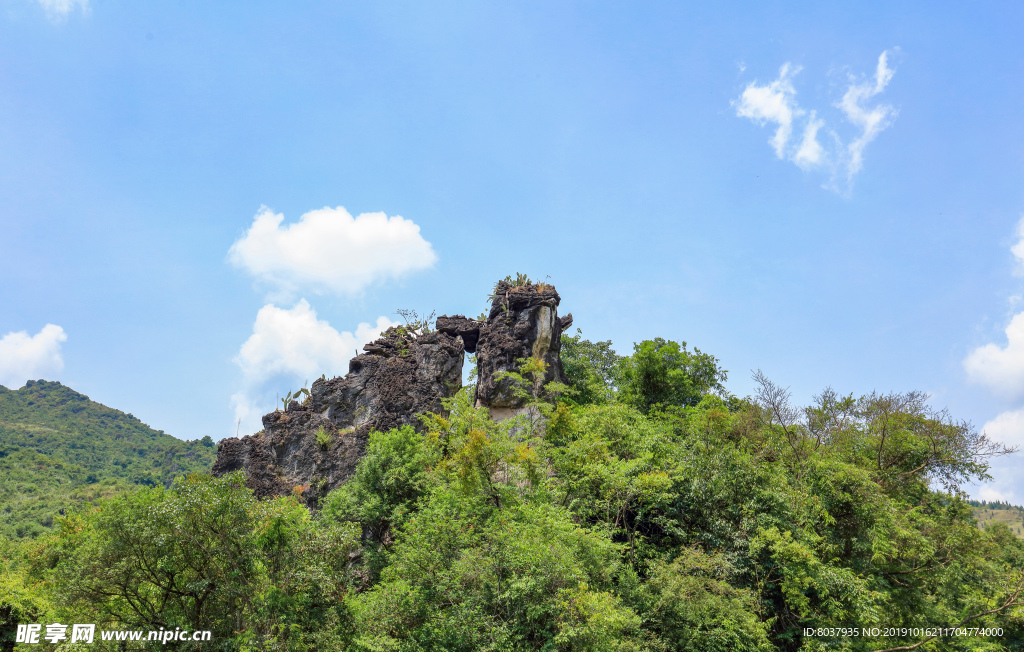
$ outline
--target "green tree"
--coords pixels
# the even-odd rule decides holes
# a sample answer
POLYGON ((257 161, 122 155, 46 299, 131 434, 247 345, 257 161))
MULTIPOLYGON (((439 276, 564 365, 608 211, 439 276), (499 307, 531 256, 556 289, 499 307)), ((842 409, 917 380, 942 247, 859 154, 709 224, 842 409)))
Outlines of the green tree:
POLYGON ((29 577, 28 572, 28 556, 32 543, 9 541, 0 536, 0 651, 9 652, 15 649, 17 624, 45 622, 53 607, 42 583, 29 577))
POLYGON ((258 502, 239 473, 218 479, 193 475, 169 488, 149 488, 114 498, 99 507, 70 515, 60 523, 60 531, 40 549, 35 572, 50 582, 65 611, 74 618, 91 617, 100 626, 151 629, 213 630, 214 644, 226 649, 323 649, 321 645, 343 642, 347 617, 339 605, 346 588, 348 556, 358 538, 354 527, 319 523, 292 497, 258 502))
POLYGON ((435 650, 476 652, 481 650, 604 649, 587 640, 579 630, 585 625, 605 630, 597 640, 615 638, 639 624, 638 617, 609 592, 618 567, 618 548, 598 533, 579 528, 564 510, 547 504, 511 503, 500 509, 452 491, 438 490, 427 508, 412 517, 395 547, 391 563, 383 572, 381 582, 365 593, 353 596, 349 601, 358 629, 357 648, 368 650, 435 650), (578 601, 607 603, 604 618, 588 617, 578 601))
POLYGON ((616 369, 623 359, 611 347, 611 341, 593 342, 583 338, 581 329, 577 329, 576 335, 571 336, 563 335, 561 339, 561 362, 570 388, 569 399, 578 404, 605 404, 613 399, 615 391, 615 377, 616 369))
POLYGON ((658 561, 652 564, 649 580, 643 586, 644 613, 650 629, 658 635, 659 649, 675 652, 716 652, 769 651, 773 649, 768 639, 766 624, 759 619, 756 595, 748 590, 736 588, 729 583, 734 571, 723 555, 707 555, 696 548, 684 548, 672 563, 658 561))
POLYGON ((419 507, 432 482, 431 470, 440 460, 440 446, 409 426, 384 432, 371 432, 364 457, 358 462, 355 472, 348 482, 329 494, 322 505, 324 520, 337 523, 354 522, 362 526, 364 563, 367 573, 366 582, 375 582, 387 559, 387 551, 392 545, 396 532, 419 507))
POLYGON ((620 399, 645 413, 655 406, 696 406, 705 395, 724 392, 724 384, 728 373, 720 367, 716 358, 697 349, 688 352, 686 342, 680 343, 656 337, 634 345, 634 354, 619 364, 617 375, 620 399))

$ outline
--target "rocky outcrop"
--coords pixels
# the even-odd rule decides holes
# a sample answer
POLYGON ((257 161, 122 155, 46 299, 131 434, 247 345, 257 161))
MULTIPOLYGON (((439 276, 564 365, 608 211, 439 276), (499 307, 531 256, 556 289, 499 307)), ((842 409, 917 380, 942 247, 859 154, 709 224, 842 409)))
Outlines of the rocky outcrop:
POLYGON ((366 352, 351 359, 346 377, 315 380, 305 403, 292 402, 284 409, 263 416, 263 431, 250 436, 221 440, 212 473, 216 476, 242 469, 246 472, 248 486, 260 497, 287 494, 297 488, 311 506, 323 495, 346 480, 363 454, 370 430, 384 431, 404 425, 419 426, 418 415, 431 411, 442 411, 441 399, 455 394, 461 387, 464 347, 460 338, 437 331, 421 334, 402 327, 392 327, 379 339, 363 347, 366 352))
POLYGON ((277 410, 263 416, 263 430, 253 435, 221 440, 212 473, 216 476, 239 470, 245 471, 248 486, 261 498, 299 491, 310 506, 351 476, 364 453, 371 430, 384 431, 404 425, 420 426, 419 414, 443 411, 442 398, 453 396, 461 387, 464 352, 476 353, 478 369, 476 405, 489 408, 492 418, 501 419, 523 412, 526 401, 514 393, 508 380, 495 377, 502 372, 519 371, 520 360, 536 357, 545 363, 544 382, 565 380, 559 356, 562 332, 572 323, 572 316, 557 317, 560 298, 553 285, 537 284, 516 285, 505 280, 496 285, 489 313, 483 322, 459 315, 437 317, 435 331, 426 333, 407 327, 392 327, 350 361, 347 376, 315 381, 305 402, 291 401, 285 410, 277 410))
POLYGON ((460 315, 439 317, 436 322, 438 331, 462 338, 466 351, 477 355, 478 379, 476 391, 476 406, 489 408, 493 418, 501 419, 521 412, 526 401, 514 393, 509 380, 496 377, 502 372, 519 371, 520 361, 533 357, 541 359, 545 365, 544 384, 551 381, 566 382, 560 361, 561 333, 572 324, 571 313, 559 319, 557 312, 560 298, 553 285, 537 284, 514 285, 506 281, 500 281, 495 287, 490 310, 484 322, 468 319, 460 315))

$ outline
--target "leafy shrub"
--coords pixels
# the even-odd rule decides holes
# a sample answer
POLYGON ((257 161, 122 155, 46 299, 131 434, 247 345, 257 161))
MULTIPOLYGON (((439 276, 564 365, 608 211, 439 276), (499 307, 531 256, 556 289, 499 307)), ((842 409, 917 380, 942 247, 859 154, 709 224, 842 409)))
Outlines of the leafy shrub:
POLYGON ((326 430, 324 426, 319 426, 315 432, 316 445, 323 450, 327 450, 330 446, 332 442, 332 437, 326 430))

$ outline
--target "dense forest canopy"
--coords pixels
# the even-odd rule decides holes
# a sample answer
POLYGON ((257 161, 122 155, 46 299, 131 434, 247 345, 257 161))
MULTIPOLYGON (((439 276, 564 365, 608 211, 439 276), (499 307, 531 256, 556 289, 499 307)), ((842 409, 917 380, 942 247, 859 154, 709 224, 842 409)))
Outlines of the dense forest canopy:
POLYGON ((588 342, 579 331, 562 339, 562 359, 569 384, 541 383, 543 362, 528 360, 507 377, 531 403, 523 415, 497 422, 473 403, 471 387, 446 401, 444 413, 424 415, 423 427, 374 432, 353 476, 310 511, 301 503, 302 485, 291 496, 259 501, 236 472, 217 479, 197 472, 166 486, 160 481, 66 512, 52 532, 33 541, 6 541, 0 578, 0 623, 9 642, 16 622, 95 622, 101 628, 213 630, 209 650, 497 651, 520 650, 969 650, 1021 649, 1024 643, 1024 545, 1004 523, 979 528, 961 487, 987 477, 988 459, 1009 452, 967 424, 929 406, 921 392, 845 395, 827 388, 808 406, 796 407, 785 390, 758 372, 756 395, 742 399, 728 393, 719 360, 684 343, 660 339, 637 343, 631 355, 619 356, 608 342, 588 342))

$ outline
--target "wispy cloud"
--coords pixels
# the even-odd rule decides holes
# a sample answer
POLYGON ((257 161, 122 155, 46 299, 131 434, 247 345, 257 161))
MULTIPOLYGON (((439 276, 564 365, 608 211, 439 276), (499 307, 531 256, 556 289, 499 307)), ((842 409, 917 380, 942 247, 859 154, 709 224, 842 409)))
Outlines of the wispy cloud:
POLYGON ((891 124, 897 113, 891 105, 879 104, 872 107, 867 106, 867 102, 882 92, 892 79, 894 72, 888 65, 888 52, 883 52, 879 58, 874 78, 861 83, 852 83, 837 106, 842 110, 848 121, 861 129, 861 134, 848 145, 847 152, 847 178, 850 179, 863 168, 863 149, 880 133, 891 124))
POLYGON ((54 22, 63 22, 76 8, 80 8, 83 13, 87 13, 89 9, 89 5, 88 0, 38 0, 39 4, 43 7, 46 12, 49 19, 54 22))
POLYGON ((844 121, 856 128, 856 134, 846 145, 835 128, 826 128, 826 123, 817 110, 805 110, 798 105, 793 79, 802 69, 788 62, 781 66, 778 78, 766 84, 751 81, 733 104, 737 116, 750 119, 760 125, 773 124, 776 130, 769 142, 779 159, 791 161, 805 171, 821 170, 830 176, 825 187, 841 192, 849 192, 854 177, 863 167, 865 147, 891 124, 897 113, 893 106, 882 104, 869 105, 871 100, 882 93, 893 77, 894 71, 889 64, 891 52, 886 50, 880 55, 874 76, 868 79, 861 79, 851 76, 843 98, 834 105, 840 109, 844 121), (823 145, 818 137, 824 128, 829 136, 829 145, 823 145), (792 135, 798 128, 802 129, 801 137, 795 142, 792 135))
POLYGON ((242 387, 232 398, 236 419, 240 419, 249 432, 258 429, 259 416, 273 408, 267 395, 273 381, 286 381, 292 384, 310 381, 325 373, 329 377, 346 374, 348 362, 363 345, 377 338, 380 333, 396 323, 383 316, 379 317, 374 325, 361 322, 353 332, 339 332, 326 321, 318 318, 315 311, 306 300, 302 299, 290 310, 267 304, 258 311, 252 334, 241 347, 234 361, 242 371, 242 387))
POLYGON ((345 295, 357 294, 375 282, 397 278, 432 267, 438 259, 430 243, 423 238, 418 225, 400 216, 389 217, 382 212, 361 214, 353 218, 343 207, 320 209, 304 213, 297 223, 282 225, 284 216, 264 207, 256 215, 250 229, 229 249, 228 260, 271 288, 275 299, 289 298, 299 292, 330 293, 345 295))
POLYGON ((11 389, 17 389, 23 386, 26 380, 45 379, 52 380, 65 369, 60 345, 68 339, 62 327, 48 323, 37 334, 30 336, 27 331, 9 332, 0 339, 0 384, 11 389))
POLYGON ((775 134, 769 141, 780 159, 784 157, 787 144, 792 133, 793 119, 805 113, 797 107, 795 99, 796 93, 792 83, 792 77, 800 71, 800 67, 792 67, 789 62, 781 67, 778 79, 766 85, 760 86, 753 82, 749 84, 735 104, 738 116, 748 118, 762 125, 773 122, 777 127, 775 134))
POLYGON ((816 111, 811 111, 803 133, 801 143, 792 158, 793 162, 803 169, 808 169, 823 165, 826 161, 827 156, 824 149, 817 139, 818 132, 824 125, 824 121, 817 118, 816 111))

